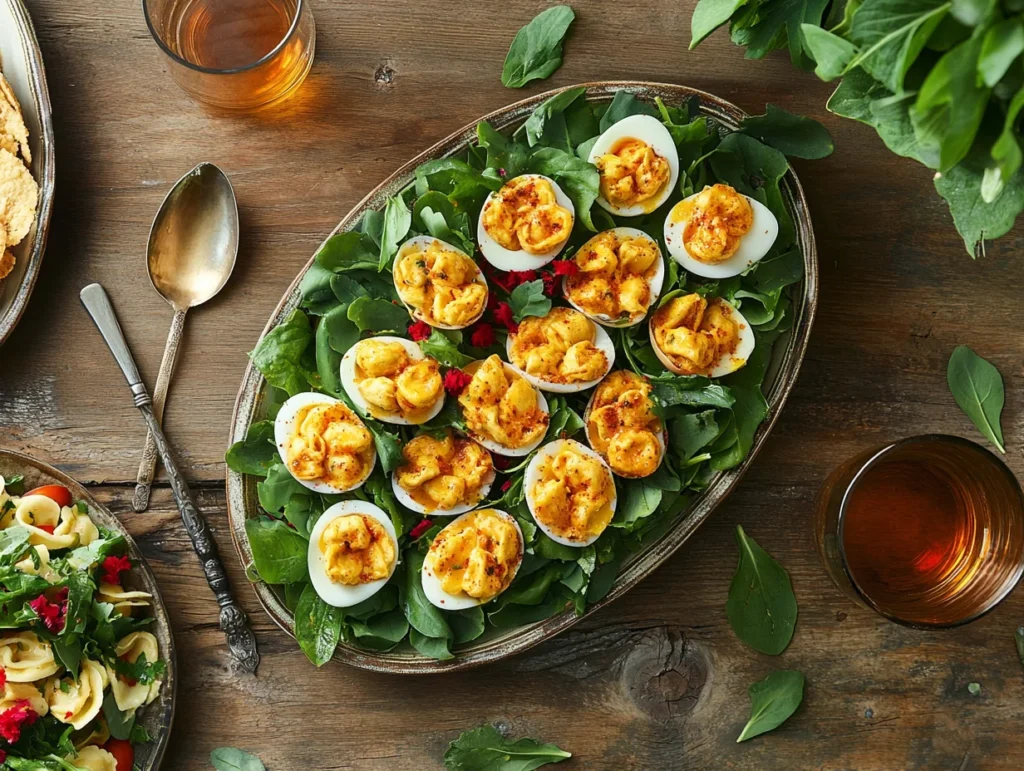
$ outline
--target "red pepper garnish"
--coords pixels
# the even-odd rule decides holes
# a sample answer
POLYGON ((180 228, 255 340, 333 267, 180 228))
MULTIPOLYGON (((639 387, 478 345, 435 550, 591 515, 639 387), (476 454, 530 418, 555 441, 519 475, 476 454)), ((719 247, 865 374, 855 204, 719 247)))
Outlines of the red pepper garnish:
POLYGON ((500 302, 496 307, 493 314, 496 321, 506 328, 509 332, 514 333, 518 331, 518 325, 514 320, 514 316, 510 305, 506 302, 500 302))
POLYGON ((126 556, 107 556, 101 565, 102 574, 101 581, 111 585, 120 585, 120 573, 130 570, 131 566, 130 559, 126 556))
POLYGON ((20 739, 22 727, 33 724, 38 716, 28 700, 19 700, 11 707, 0 713, 0 734, 9 744, 14 744, 20 739))
POLYGON ((5 668, 0 668, 0 689, 3 689, 6 685, 7 677, 5 668))
POLYGON ((510 487, 511 487, 512 481, 511 479, 507 479, 501 486, 501 492, 507 492, 510 487))
POLYGON ((429 325, 422 321, 416 321, 408 326, 408 333, 413 340, 418 342, 429 338, 432 332, 432 328, 429 325))
POLYGON ((471 376, 461 370, 453 368, 449 370, 445 373, 443 384, 446 391, 449 395, 458 397, 471 380, 471 376))
POLYGON ((478 323, 473 327, 470 337, 470 342, 472 346, 479 348, 486 348, 495 344, 495 334, 492 326, 485 323, 478 323))
POLYGON ((574 260, 561 260, 553 263, 554 275, 559 276, 567 276, 571 277, 577 275, 578 271, 578 266, 574 260))
POLYGON ((412 540, 417 540, 428 530, 432 527, 432 521, 428 519, 423 519, 412 528, 409 535, 412 540))
POLYGON ((37 529, 41 530, 47 533, 52 535, 54 533, 55 527, 54 525, 36 525, 37 529))
POLYGON ((559 293, 560 283, 557 276, 553 273, 548 272, 544 272, 540 275, 543 281, 543 291, 546 296, 551 297, 556 297, 559 293))
POLYGON ((54 634, 60 633, 65 627, 68 591, 67 586, 55 593, 53 601, 49 600, 44 593, 28 603, 37 615, 47 629, 54 634))
POLYGON ((65 715, 65 719, 68 719, 72 717, 74 713, 71 711, 66 711, 65 715))
POLYGON ((507 456, 496 454, 492 454, 492 460, 494 465, 497 470, 504 470, 508 468, 512 465, 512 460, 507 456))

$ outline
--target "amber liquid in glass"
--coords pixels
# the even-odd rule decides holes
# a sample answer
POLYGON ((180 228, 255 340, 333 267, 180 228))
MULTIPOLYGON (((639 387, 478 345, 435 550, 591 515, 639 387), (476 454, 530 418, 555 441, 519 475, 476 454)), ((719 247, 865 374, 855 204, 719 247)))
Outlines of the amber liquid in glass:
POLYGON ((270 53, 287 36, 295 9, 295 3, 288 0, 193 0, 182 4, 175 42, 176 52, 189 62, 211 69, 233 69, 251 65, 270 53))
POLYGON ((976 447, 929 442, 902 446, 867 467, 847 492, 839 535, 846 566, 859 592, 881 612, 907 622, 928 625, 952 625, 981 614, 1019 578, 1024 533, 1020 524, 1020 499, 1004 475, 1008 473, 976 447))

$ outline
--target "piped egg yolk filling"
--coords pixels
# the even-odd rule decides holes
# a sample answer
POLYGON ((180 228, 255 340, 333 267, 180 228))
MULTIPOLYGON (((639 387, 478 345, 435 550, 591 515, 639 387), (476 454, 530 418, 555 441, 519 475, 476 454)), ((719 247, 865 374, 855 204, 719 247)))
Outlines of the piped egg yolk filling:
POLYGON ((319 547, 324 559, 326 576, 333 582, 349 586, 363 584, 390 577, 396 556, 395 546, 388 532, 375 518, 360 513, 336 517, 324 530, 320 538, 319 547))
POLYGON ((492 355, 481 364, 472 375, 470 382, 458 398, 468 427, 475 434, 489 439, 504 447, 514 449, 525 446, 538 439, 546 431, 549 417, 539 407, 536 391, 531 384, 521 377, 512 373, 506 373, 503 363, 497 355, 492 355))
POLYGON ((356 385, 375 416, 398 414, 413 423, 424 422, 431 409, 443 395, 443 385, 437 362, 428 358, 414 361, 400 343, 375 341, 371 339, 360 342, 356 351, 355 372, 356 385))
POLYGON ((753 211, 747 199, 730 186, 721 184, 706 187, 693 199, 682 201, 675 206, 670 216, 674 222, 686 221, 683 236, 683 244, 690 256, 699 261, 708 264, 716 264, 731 258, 738 250, 742 237, 750 231, 753 223, 753 211))
POLYGON ((571 308, 554 308, 545 317, 528 317, 521 322, 509 352, 511 361, 522 370, 547 382, 568 384, 591 381, 601 377, 608 366, 607 355, 594 345, 595 325, 586 316, 571 308))
POLYGON ((596 459, 570 446, 566 446, 555 454, 544 459, 539 465, 539 479, 528 493, 532 498, 536 518, 558 536, 573 541, 584 541, 599 535, 608 526, 613 514, 610 504, 614 489, 614 483, 606 468, 596 459))
POLYGON ((477 281, 478 267, 469 257, 446 248, 438 241, 433 241, 424 250, 415 245, 399 255, 394 267, 395 283, 401 299, 416 310, 426 323, 458 327, 469 325, 483 313, 487 299, 487 288, 477 281))
POLYGON ((695 293, 675 298, 657 310, 653 318, 653 326, 655 342, 685 374, 703 374, 712 368, 724 357, 734 353, 739 342, 740 327, 733 318, 728 306, 716 300, 710 303, 695 293))
POLYGON ((364 477, 372 460, 372 436, 354 413, 344 403, 316 404, 301 408, 296 415, 295 428, 286 448, 289 469, 296 478, 305 481, 326 483, 339 488, 351 487, 364 477))
POLYGON ((615 144, 609 153, 599 156, 595 163, 600 173, 600 188, 602 196, 610 203, 619 206, 633 206, 644 202, 658 195, 670 178, 670 166, 667 159, 657 154, 651 145, 637 138, 624 138, 615 144))
POLYGON ((416 437, 403 447, 404 464, 397 469, 397 480, 400 486, 428 511, 438 509, 447 510, 463 504, 474 504, 480 500, 482 487, 494 468, 490 453, 471 439, 453 438, 449 432, 442 440, 425 434, 416 437))
POLYGON ((540 255, 555 249, 569 237, 573 226, 573 216, 571 212, 557 203, 554 190, 550 183, 542 179, 519 177, 508 182, 492 197, 484 205, 483 221, 484 229, 501 246, 511 251, 521 250, 533 255, 540 255))
POLYGON ((657 435, 661 430, 661 422, 652 412, 653 404, 650 397, 651 387, 647 381, 632 372, 621 370, 609 374, 596 390, 591 407, 588 430, 593 449, 606 457, 613 471, 622 476, 635 478, 648 476, 656 470, 661 460, 661 449, 657 435))
POLYGON ((473 513, 444 529, 431 544, 427 557, 428 567, 437 577, 444 592, 454 596, 465 594, 485 602, 500 594, 510 584, 522 555, 523 547, 518 531, 511 522, 493 511, 484 509, 473 513))
POLYGON ((629 236, 621 238, 611 231, 606 231, 588 241, 574 257, 579 272, 567 280, 567 292, 570 299, 589 314, 606 316, 613 319, 628 318, 646 313, 652 299, 650 283, 657 269, 658 247, 649 239, 629 236))

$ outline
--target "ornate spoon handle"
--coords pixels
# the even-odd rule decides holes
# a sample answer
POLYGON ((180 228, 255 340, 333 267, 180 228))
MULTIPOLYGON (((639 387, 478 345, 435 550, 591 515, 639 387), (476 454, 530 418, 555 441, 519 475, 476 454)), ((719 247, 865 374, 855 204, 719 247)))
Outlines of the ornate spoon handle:
POLYGON ((192 499, 188 487, 175 462, 170 448, 152 409, 152 402, 139 374, 105 290, 98 284, 91 284, 81 291, 81 299, 119 365, 133 393, 135 404, 140 410, 151 432, 171 483, 172 490, 187 532, 200 559, 208 582, 220 607, 220 625, 226 636, 232 655, 241 668, 254 673, 260 661, 255 639, 244 613, 231 596, 228 579, 207 524, 192 499))

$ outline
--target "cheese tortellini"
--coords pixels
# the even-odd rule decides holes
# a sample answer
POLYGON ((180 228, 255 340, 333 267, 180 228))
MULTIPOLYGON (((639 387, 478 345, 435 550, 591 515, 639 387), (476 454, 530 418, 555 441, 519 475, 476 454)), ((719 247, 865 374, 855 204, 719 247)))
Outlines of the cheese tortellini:
POLYGON ((564 384, 583 383, 600 378, 609 367, 608 355, 594 344, 596 333, 595 324, 580 312, 570 308, 554 308, 544 317, 527 317, 521 323, 509 346, 509 358, 521 370, 546 382, 564 384))
POLYGON ((356 586, 387 578, 392 574, 396 558, 395 543, 385 529, 374 517, 359 513, 355 513, 336 517, 326 527, 319 538, 319 548, 322 554, 327 577, 333 582, 347 586, 356 586))
POLYGON ((375 417, 382 418, 396 415, 414 424, 422 423, 429 419, 434 408, 445 395, 437 361, 429 358, 414 359, 401 342, 370 339, 357 343, 355 354, 355 385, 375 417))
POLYGON ((740 327, 734 319, 729 306, 717 299, 710 302, 696 293, 674 298, 661 307, 652 317, 651 331, 654 343, 668 356, 679 372, 689 375, 710 374, 718 362, 735 351, 740 342, 740 327))
POLYGON ((605 457, 614 473, 626 477, 644 477, 654 473, 662 460, 662 447, 659 439, 662 429, 660 420, 654 415, 650 383, 631 371, 619 370, 609 374, 595 390, 587 415, 587 437, 594 450, 605 457))
POLYGON ((481 363, 472 375, 470 382, 458 398, 468 427, 472 432, 504 448, 513 449, 522 448, 540 440, 547 428, 548 416, 539 406, 538 395, 532 385, 519 375, 505 368, 504 364, 497 355, 493 355, 481 363))
POLYGON ((661 287, 655 289, 652 285, 662 265, 658 244, 638 231, 618 228, 601 233, 591 239, 574 255, 578 272, 566 280, 566 294, 568 299, 589 315, 616 322, 625 322, 644 317, 661 287))
POLYGON ((56 661, 50 643, 41 639, 31 631, 26 630, 16 631, 11 630, 0 635, 0 666, 6 673, 7 681, 18 683, 31 683, 53 675, 61 668, 56 661))
POLYGON ((283 407, 276 420, 274 433, 291 418, 291 431, 281 430, 283 443, 282 453, 292 475, 301 482, 322 483, 337 491, 350 489, 366 477, 375 460, 372 435, 354 412, 342 402, 331 400, 292 407, 290 399, 283 407))
POLYGON ((600 173, 600 188, 603 198, 610 203, 620 207, 636 205, 652 199, 660 193, 671 176, 671 168, 668 160, 657 153, 651 145, 639 138, 627 138, 613 146, 609 152, 597 158, 594 162, 600 173))
POLYGON ((112 604, 116 614, 123 616, 129 616, 133 614, 133 609, 151 606, 152 595, 143 591, 132 591, 126 590, 120 585, 114 585, 100 582, 96 597, 96 601, 112 604))
POLYGON ((593 541, 606 529, 614 513, 615 487, 611 472, 593 451, 572 440, 558 440, 547 445, 532 461, 526 475, 526 494, 529 507, 536 521, 549 536, 569 545, 585 545, 593 541))
POLYGON ((485 483, 493 477, 493 464, 489 452, 472 439, 455 438, 449 431, 441 440, 426 433, 416 437, 403 447, 404 464, 395 471, 397 483, 427 512, 450 510, 461 505, 473 505, 482 498, 485 483))
POLYGON ((412 310, 415 317, 432 326, 447 328, 465 328, 481 318, 487 303, 488 291, 478 267, 469 256, 441 241, 424 237, 414 237, 400 248, 394 267, 394 283, 399 296, 412 310))
POLYGON ((33 545, 42 545, 51 550, 62 549, 88 545, 99 537, 99 531, 88 515, 80 511, 77 506, 63 507, 47 496, 41 495, 28 495, 17 500, 12 509, 8 504, 7 510, 0 519, 0 530, 16 524, 28 528, 30 535, 29 543, 33 545))
POLYGON ((45 689, 45 697, 52 715, 61 722, 71 725, 77 730, 82 729, 100 713, 103 699, 103 693, 109 682, 106 668, 98 662, 83 657, 77 682, 68 675, 48 680, 45 689))
POLYGON ((117 760, 111 753, 97 746, 89 745, 79 749, 75 755, 66 756, 65 760, 82 771, 117 771, 117 760))
POLYGON ((736 253, 744 236, 750 231, 753 224, 753 210, 746 198, 729 185, 717 184, 704 188, 700 193, 679 203, 670 215, 675 219, 686 220, 682 238, 687 253, 698 262, 713 265, 726 261, 736 253))
POLYGON ((503 248, 510 251, 523 251, 531 255, 542 255, 556 249, 568 239, 573 227, 574 218, 573 213, 557 203, 555 189, 547 179, 533 175, 524 175, 510 180, 485 203, 481 216, 481 222, 486 233, 503 248))
POLYGON ((482 603, 490 600, 506 589, 514 576, 522 557, 523 546, 519 532, 508 516, 489 509, 485 509, 463 515, 442 530, 433 541, 424 562, 424 569, 439 581, 440 587, 445 594, 455 597, 466 595, 482 603))
MULTIPOLYGON (((161 680, 155 679, 148 683, 127 681, 118 675, 112 666, 107 665, 107 674, 117 706, 123 712, 130 713, 142 706, 150 703, 157 698, 162 684, 161 680)), ((134 632, 122 638, 116 643, 114 652, 119 659, 134 663, 144 654, 147 663, 153 663, 159 660, 159 651, 156 638, 149 632, 134 632)))

